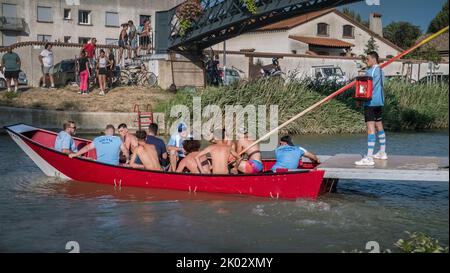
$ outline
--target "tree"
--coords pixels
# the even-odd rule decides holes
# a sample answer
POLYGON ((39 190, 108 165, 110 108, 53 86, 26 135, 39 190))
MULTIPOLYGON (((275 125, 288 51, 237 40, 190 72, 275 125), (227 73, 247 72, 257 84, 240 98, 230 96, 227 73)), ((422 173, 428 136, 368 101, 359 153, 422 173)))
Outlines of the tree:
POLYGON ((361 15, 353 10, 352 10, 348 8, 344 8, 342 12, 344 14, 352 18, 356 21, 368 27, 369 27, 369 22, 362 19, 361 15))
POLYGON ((449 25, 449 2, 447 1, 444 5, 442 9, 431 22, 428 29, 428 33, 433 33, 437 32, 445 27, 449 25))
POLYGON ((409 48, 415 44, 417 40, 422 34, 420 27, 412 24, 408 22, 392 22, 383 29, 383 34, 385 38, 386 38, 401 48, 405 49, 409 48))
POLYGON ((375 41, 374 37, 371 37, 368 41, 368 43, 366 45, 366 49, 364 50, 365 54, 367 54, 373 51, 378 51, 379 46, 376 43, 376 39, 375 41))

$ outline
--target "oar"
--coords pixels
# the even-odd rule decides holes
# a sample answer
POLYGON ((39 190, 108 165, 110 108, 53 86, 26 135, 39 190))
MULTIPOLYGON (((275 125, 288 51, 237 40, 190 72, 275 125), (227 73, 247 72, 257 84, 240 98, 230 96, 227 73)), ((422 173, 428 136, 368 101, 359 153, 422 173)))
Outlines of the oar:
MULTIPOLYGON (((250 149, 264 140, 279 130, 288 125, 294 121, 305 115, 316 108, 327 102, 338 95, 351 88, 356 85, 356 81, 352 81, 352 82, 343 87, 342 88, 323 99, 314 104, 276 128, 272 130, 260 138, 238 154, 241 155, 245 153, 250 149)), ((418 48, 422 46, 441 35, 449 30, 449 25, 443 29, 420 42, 414 46, 407 50, 401 53, 395 57, 380 65, 381 69, 389 65, 395 61, 410 53, 418 48)))

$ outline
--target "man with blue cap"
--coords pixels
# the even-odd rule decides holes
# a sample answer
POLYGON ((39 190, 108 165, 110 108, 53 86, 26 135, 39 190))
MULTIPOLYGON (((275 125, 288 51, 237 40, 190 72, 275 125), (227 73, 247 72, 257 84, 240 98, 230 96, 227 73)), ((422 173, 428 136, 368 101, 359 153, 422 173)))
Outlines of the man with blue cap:
POLYGON ((183 123, 180 123, 177 128, 177 132, 171 136, 168 142, 167 149, 169 153, 170 159, 170 169, 168 169, 172 172, 175 172, 177 168, 178 162, 186 156, 186 152, 183 147, 183 144, 189 135, 187 126, 183 123))

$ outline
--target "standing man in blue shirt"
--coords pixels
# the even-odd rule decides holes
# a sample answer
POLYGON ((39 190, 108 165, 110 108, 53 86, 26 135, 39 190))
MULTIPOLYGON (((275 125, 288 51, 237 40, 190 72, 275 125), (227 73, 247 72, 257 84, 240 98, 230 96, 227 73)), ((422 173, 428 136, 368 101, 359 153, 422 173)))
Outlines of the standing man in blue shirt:
POLYGON ((283 136, 280 140, 280 145, 275 151, 276 159, 276 163, 271 169, 272 172, 276 172, 278 168, 279 169, 284 169, 291 170, 298 169, 299 163, 303 156, 304 157, 309 158, 313 162, 319 164, 320 162, 319 158, 314 154, 299 146, 294 145, 290 136, 283 136))
POLYGON ((383 84, 384 80, 384 75, 379 63, 379 56, 377 52, 370 52, 366 59, 367 65, 369 69, 366 71, 366 75, 373 78, 373 95, 371 100, 364 103, 364 113, 368 136, 368 151, 366 156, 362 160, 354 162, 357 166, 371 166, 375 165, 374 159, 384 160, 388 159, 386 152, 386 136, 382 121, 382 117, 384 102, 384 88, 383 84), (376 135, 377 131, 380 145, 380 151, 374 155, 374 151, 376 143, 376 135))
POLYGON ((63 126, 63 131, 59 132, 55 140, 54 148, 58 151, 67 154, 69 154, 77 152, 77 148, 74 141, 72 137, 75 134, 76 126, 74 121, 67 121, 63 126))
POLYGON ((130 156, 128 151, 122 141, 120 137, 114 135, 115 131, 115 127, 112 125, 107 125, 105 131, 105 135, 95 138, 92 143, 86 146, 76 153, 68 154, 71 158, 80 156, 86 153, 91 150, 95 149, 97 156, 97 161, 103 163, 113 165, 119 165, 120 150, 122 151, 126 157, 128 162, 130 156))

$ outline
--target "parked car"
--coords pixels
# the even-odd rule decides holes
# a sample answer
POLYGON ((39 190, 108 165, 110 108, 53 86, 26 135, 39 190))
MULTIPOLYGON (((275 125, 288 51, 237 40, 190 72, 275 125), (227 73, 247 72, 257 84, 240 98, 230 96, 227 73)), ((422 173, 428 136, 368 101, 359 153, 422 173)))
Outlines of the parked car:
POLYGON ((232 68, 226 68, 226 77, 225 77, 223 68, 219 68, 219 73, 221 80, 221 81, 223 84, 224 85, 230 85, 241 80, 241 77, 239 73, 236 69, 232 68))
MULTIPOLYGON (((26 74, 21 69, 19 73, 18 84, 21 85, 28 85, 28 82, 26 74)), ((1 69, 0 72, 0 89, 6 88, 7 87, 6 83, 6 79, 4 76, 4 69, 1 69)), ((13 82, 12 83, 13 85, 13 82)))
MULTIPOLYGON (((56 86, 63 86, 74 83, 78 85, 79 81, 78 76, 76 72, 76 59, 67 59, 57 63, 54 67, 54 80, 56 86)), ((116 70, 114 71, 114 75, 113 84, 119 83, 118 79, 120 78, 120 67, 116 65, 116 70)))
POLYGON ((439 74, 435 74, 437 75, 429 75, 424 77, 417 82, 420 84, 430 84, 434 83, 443 84, 449 84, 449 75, 439 74))
POLYGON ((66 59, 68 60, 63 60, 55 65, 54 68, 54 76, 53 74, 55 85, 58 86, 64 86, 72 83, 76 83, 77 81, 76 68, 75 63, 76 65, 76 61, 73 59, 66 59))
POLYGON ((349 79, 339 66, 331 65, 324 65, 322 66, 312 66, 311 71, 312 77, 319 81, 331 81, 335 82, 339 84, 343 84, 348 83, 349 79))

